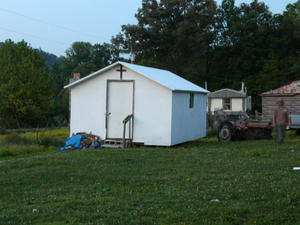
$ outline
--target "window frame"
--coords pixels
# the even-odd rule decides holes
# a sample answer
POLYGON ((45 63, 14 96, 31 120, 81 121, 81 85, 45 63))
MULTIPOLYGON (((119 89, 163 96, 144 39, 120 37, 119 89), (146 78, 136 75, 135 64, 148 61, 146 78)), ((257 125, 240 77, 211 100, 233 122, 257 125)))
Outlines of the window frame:
POLYGON ((189 108, 194 108, 194 94, 195 93, 191 92, 189 94, 189 108))
POLYGON ((226 110, 232 110, 232 98, 223 98, 223 109, 226 110), (229 108, 225 109, 225 107, 226 106, 229 108), (226 102, 226 100, 229 100, 229 102, 226 102))

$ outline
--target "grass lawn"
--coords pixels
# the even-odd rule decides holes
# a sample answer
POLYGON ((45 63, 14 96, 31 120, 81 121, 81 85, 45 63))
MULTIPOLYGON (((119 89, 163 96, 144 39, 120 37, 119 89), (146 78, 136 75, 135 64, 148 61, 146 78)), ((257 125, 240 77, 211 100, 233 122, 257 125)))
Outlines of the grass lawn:
MULTIPOLYGON (((21 225, 37 224, 42 225, 83 224, 133 224, 138 225, 145 224, 159 224, 163 225, 172 224, 264 224, 293 225, 300 224, 300 171, 293 171, 293 166, 300 166, 300 138, 295 136, 291 133, 284 145, 279 145, 270 140, 232 142, 224 144, 220 143, 213 137, 199 140, 171 148, 152 147, 125 149, 109 149, 56 152, 54 147, 41 147, 42 151, 29 151, 25 154, 1 154, 5 150, 5 146, 0 148, 0 225, 14 224, 21 225)), ((10 150, 12 152, 18 148, 14 145, 10 150)))

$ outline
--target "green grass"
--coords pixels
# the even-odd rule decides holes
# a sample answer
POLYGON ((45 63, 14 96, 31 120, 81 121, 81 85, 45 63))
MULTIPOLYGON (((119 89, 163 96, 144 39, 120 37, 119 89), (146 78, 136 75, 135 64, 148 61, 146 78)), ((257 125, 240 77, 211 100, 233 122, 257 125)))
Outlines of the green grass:
POLYGON ((4 135, 0 135, 0 158, 11 156, 20 156, 20 155, 36 153, 41 152, 53 152, 59 147, 65 146, 64 145, 65 140, 68 135, 68 128, 53 130, 48 130, 35 132, 6 134, 4 135))
POLYGON ((49 150, 40 152, 34 151, 30 154, 19 154, 0 158, 0 224, 37 224, 42 225, 83 224, 182 224, 279 224, 300 224, 300 171, 292 171, 293 166, 300 166, 300 138, 290 134, 285 144, 279 145, 270 140, 234 142, 223 144, 217 142, 216 138, 210 137, 171 148, 152 147, 125 149, 110 149, 57 152, 49 150))

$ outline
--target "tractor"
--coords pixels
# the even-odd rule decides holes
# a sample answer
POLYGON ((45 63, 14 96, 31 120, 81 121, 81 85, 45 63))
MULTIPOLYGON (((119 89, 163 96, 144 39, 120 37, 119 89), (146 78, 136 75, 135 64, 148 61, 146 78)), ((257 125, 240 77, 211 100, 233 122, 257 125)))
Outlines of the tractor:
POLYGON ((213 126, 217 132, 217 137, 220 142, 228 142, 234 140, 257 139, 272 139, 272 123, 268 121, 254 120, 250 119, 249 115, 244 112, 227 112, 223 110, 219 110, 215 112, 213 119, 213 126))

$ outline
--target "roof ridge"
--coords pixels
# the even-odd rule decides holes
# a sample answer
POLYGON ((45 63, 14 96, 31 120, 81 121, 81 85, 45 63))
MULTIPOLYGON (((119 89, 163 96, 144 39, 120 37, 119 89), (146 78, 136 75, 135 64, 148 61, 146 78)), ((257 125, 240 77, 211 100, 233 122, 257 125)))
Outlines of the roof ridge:
POLYGON ((123 64, 127 65, 126 64, 135 66, 147 68, 152 69, 165 71, 173 73, 173 72, 170 71, 165 69, 157 68, 149 66, 142 65, 130 63, 121 61, 117 61, 122 64, 123 64))
POLYGON ((276 95, 281 94, 296 94, 300 93, 300 88, 299 86, 299 91, 296 91, 294 92, 290 90, 285 90, 283 89, 288 89, 289 86, 296 82, 300 82, 300 79, 299 79, 289 82, 286 84, 274 89, 272 89, 268 91, 264 92, 261 94, 259 95, 263 95, 278 94, 276 95))
POLYGON ((151 80, 173 91, 196 92, 203 93, 207 94, 209 91, 174 73, 170 71, 162 69, 144 66, 129 63, 120 61, 114 63, 95 72, 85 77, 67 85, 63 88, 70 88, 92 78, 92 77, 100 75, 106 71, 117 65, 122 65, 151 80))
POLYGON ((248 95, 244 92, 232 89, 226 88, 225 88, 209 93, 208 96, 211 97, 221 97, 221 93, 223 92, 224 93, 230 93, 232 94, 227 94, 228 96, 235 97, 245 97, 248 95))

